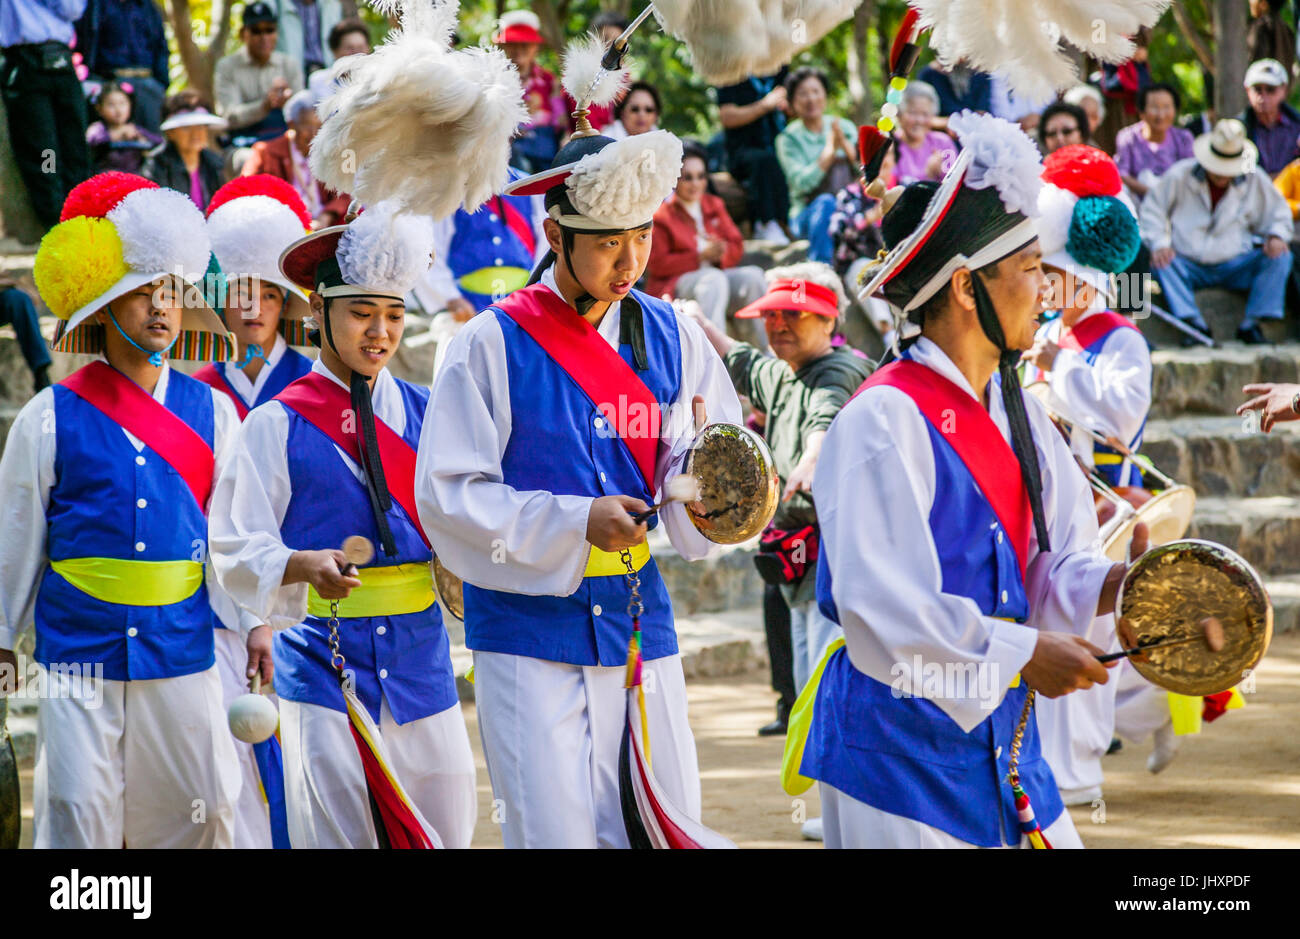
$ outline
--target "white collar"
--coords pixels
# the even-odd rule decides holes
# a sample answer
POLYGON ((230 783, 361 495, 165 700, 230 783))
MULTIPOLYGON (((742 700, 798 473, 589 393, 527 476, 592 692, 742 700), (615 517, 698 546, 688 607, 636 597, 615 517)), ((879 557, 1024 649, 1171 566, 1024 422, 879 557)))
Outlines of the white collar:
MULTIPOLYGON (((389 370, 385 367, 376 378, 372 390, 372 408, 375 416, 395 432, 401 434, 405 429, 406 416, 401 394, 389 370)), ((318 359, 312 363, 312 372, 322 375, 346 390, 350 387, 332 373, 322 360, 318 359)))
MULTIPOLYGON (((169 382, 170 368, 169 362, 165 358, 158 380, 152 393, 153 399, 160 404, 165 404, 165 398, 169 382)), ((105 355, 100 354, 97 359, 112 367, 105 355)))
MULTIPOLYGON (((619 344, 621 317, 621 301, 610 304, 597 329, 598 334, 603 338, 617 351, 619 344)), ((563 294, 558 287, 554 272, 554 264, 564 263, 558 255, 553 264, 545 269, 540 280, 541 285, 549 289, 558 297, 564 300, 563 294)), ((568 300, 564 301, 568 305, 568 300)))
MULTIPOLYGON (((966 377, 941 348, 931 340, 922 336, 909 350, 909 355, 914 361, 927 367, 946 378, 978 402, 982 408, 984 404, 983 396, 976 394, 966 377)), ((996 381, 991 379, 987 388, 988 405, 987 410, 991 418, 1004 437, 1009 438, 1009 424, 1007 420, 1001 394, 996 381)))
POLYGON ((244 400, 245 404, 251 407, 266 384, 272 371, 277 367, 287 350, 287 343, 277 331, 273 347, 255 381, 250 381, 245 373, 232 360, 224 363, 225 378, 244 400))

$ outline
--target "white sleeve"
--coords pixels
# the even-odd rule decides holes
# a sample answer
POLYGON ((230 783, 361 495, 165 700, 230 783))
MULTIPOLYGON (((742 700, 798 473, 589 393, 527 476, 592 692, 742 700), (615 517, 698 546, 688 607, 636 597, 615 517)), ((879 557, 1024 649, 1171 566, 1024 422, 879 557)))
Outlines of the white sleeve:
POLYGON ((1040 402, 1024 397, 1036 441, 1044 480, 1043 501, 1052 551, 1038 551, 1036 537, 1031 534, 1033 557, 1028 566, 1025 585, 1030 609, 1028 624, 1040 629, 1076 633, 1103 648, 1110 646, 1109 626, 1112 617, 1096 617, 1096 607, 1103 583, 1114 563, 1100 553, 1098 529, 1090 485, 1060 434, 1056 432, 1040 402))
MULTIPOLYGON (((660 450, 656 476, 657 488, 654 501, 660 501, 668 480, 680 474, 694 438, 693 399, 696 394, 703 396, 708 422, 743 423, 743 412, 733 384, 724 363, 698 324, 678 311, 676 318, 680 340, 682 373, 678 396, 663 424, 664 445, 660 450)), ((690 520, 687 509, 680 503, 673 503, 660 512, 661 522, 673 546, 686 560, 698 560, 720 551, 722 547, 706 539, 690 520)))
POLYGON ((1079 419, 1096 418, 1097 424, 1090 429, 1118 435, 1126 446, 1134 439, 1150 408, 1152 369, 1149 351, 1141 334, 1135 330, 1122 328, 1110 333, 1094 363, 1090 365, 1080 353, 1064 348, 1059 351, 1049 377, 1050 386, 1056 395, 1079 412, 1079 419))
MULTIPOLYGON (((211 520, 211 508, 219 479, 229 466, 236 452, 241 424, 237 413, 229 397, 216 389, 211 389, 214 405, 214 473, 212 494, 209 498, 208 513, 211 520)), ((236 630, 244 641, 251 629, 261 624, 259 617, 253 612, 239 605, 236 600, 225 591, 216 575, 214 565, 210 563, 205 566, 205 581, 212 607, 227 628, 236 630)))
MULTIPOLYGON (((296 548, 284 545, 279 531, 292 494, 286 453, 288 418, 281 404, 272 402, 251 411, 240 429, 232 458, 222 473, 213 494, 210 518, 210 547, 212 563, 222 587, 259 624, 268 624, 278 630, 300 624, 306 616, 307 584, 282 585, 285 568, 296 548)), ((314 545, 303 548, 315 549, 332 546, 314 545)))
POLYGON ((0 541, 0 650, 12 650, 19 634, 31 620, 39 584, 46 566, 47 526, 45 515, 55 477, 56 446, 54 392, 47 387, 34 396, 20 411, 10 429, 0 462, 0 530, 4 536, 0 541))
POLYGON ((1000 701, 1013 678, 1031 657, 1038 637, 1033 627, 983 615, 971 599, 942 592, 942 574, 928 519, 934 502, 934 461, 925 420, 908 396, 895 389, 885 387, 870 389, 844 407, 828 431, 815 472, 813 491, 833 592, 850 659, 859 671, 890 686, 900 686, 929 698, 967 733, 987 717, 1000 701), (932 696, 913 666, 918 661, 977 671, 986 694, 949 698, 932 696))
POLYGON ((504 339, 494 314, 476 316, 454 337, 432 388, 418 448, 415 494, 420 521, 442 563, 465 581, 481 587, 520 594, 568 596, 580 586, 591 548, 585 537, 592 497, 553 494, 543 490, 518 490, 505 483, 501 462, 511 433, 510 393, 504 339))

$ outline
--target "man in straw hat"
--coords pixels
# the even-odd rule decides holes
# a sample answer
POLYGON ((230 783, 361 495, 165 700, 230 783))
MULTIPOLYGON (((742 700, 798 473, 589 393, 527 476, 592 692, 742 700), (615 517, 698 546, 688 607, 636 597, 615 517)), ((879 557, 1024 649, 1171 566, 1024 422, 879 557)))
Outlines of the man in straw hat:
POLYGON ((1195 301, 1194 291, 1212 286, 1248 292, 1245 314, 1235 336, 1247 344, 1266 344, 1259 321, 1282 318, 1286 284, 1292 262, 1289 244, 1294 232, 1290 209, 1265 172, 1257 166, 1257 149, 1246 137, 1245 127, 1235 119, 1224 119, 1194 141, 1195 158, 1177 162, 1150 190, 1142 203, 1139 217, 1142 236, 1152 254, 1151 264, 1173 314, 1209 335, 1209 329, 1195 301))
POLYGON ((1111 611, 1125 569, 1092 552, 1098 529, 1086 481, 1040 405, 1021 399, 1015 369, 1034 336, 1046 285, 1034 221, 1041 168, 1035 146, 1017 127, 997 118, 964 112, 949 121, 964 149, 941 183, 921 182, 887 194, 883 233, 889 252, 869 273, 866 295, 881 291, 919 333, 905 343, 899 359, 878 370, 839 414, 827 433, 812 486, 822 534, 817 595, 824 613, 841 624, 846 637, 824 657, 792 716, 785 775, 788 791, 798 792, 819 780, 827 847, 1013 846, 1022 843, 1080 845, 1041 751, 1029 689, 1052 697, 1108 681, 1093 620, 1111 611))
POLYGON ((209 496, 239 423, 229 398, 171 368, 167 358, 222 361, 234 352, 225 327, 192 284, 206 268, 210 248, 201 215, 185 195, 118 172, 94 177, 70 192, 60 223, 43 238, 33 269, 42 298, 60 320, 55 351, 98 353, 101 357, 32 399, 14 421, 0 466, 6 525, 0 549, 0 650, 11 650, 17 633, 34 613, 37 658, 46 685, 41 706, 34 794, 36 847, 231 847, 239 776, 216 668, 206 560, 209 496))
MULTIPOLYGON (((639 576, 643 657, 655 687, 645 698, 655 777, 670 800, 696 822, 702 810, 698 771, 669 596, 646 543, 647 524, 631 517, 656 501, 682 466, 696 428, 708 417, 738 422, 741 410, 725 369, 697 325, 665 303, 633 289, 650 256, 653 213, 672 190, 681 167, 681 143, 662 130, 616 141, 594 134, 580 119, 579 130, 546 170, 508 186, 506 194, 545 194, 547 252, 529 284, 474 318, 453 340, 434 386, 419 452, 417 494, 423 519, 444 563, 464 579, 466 643, 473 650, 478 719, 507 847, 628 847, 620 804, 619 751, 625 732, 625 670, 631 626, 629 575, 639 576)), ((682 504, 671 504, 648 522, 662 521, 675 548, 689 559, 705 556, 711 546, 692 525, 682 504)))
POLYGON ((232 462, 214 493, 213 560, 224 586, 262 625, 248 633, 248 668, 270 678, 272 661, 280 708, 289 837, 293 847, 368 847, 393 845, 397 834, 371 802, 377 790, 358 747, 351 707, 361 707, 381 740, 377 751, 408 810, 447 847, 468 847, 477 813, 473 760, 452 673, 448 638, 434 594, 429 543, 412 499, 415 448, 426 413, 427 390, 394 378, 386 366, 400 344, 404 326, 404 297, 429 265, 433 231, 428 220, 397 214, 382 202, 345 225, 327 228, 294 242, 280 258, 280 275, 298 290, 312 290, 311 307, 321 354, 308 374, 247 415, 232 462), (351 568, 339 546, 351 535, 361 535, 375 546, 374 559, 351 568), (337 601, 337 653, 332 649, 332 601, 337 601))

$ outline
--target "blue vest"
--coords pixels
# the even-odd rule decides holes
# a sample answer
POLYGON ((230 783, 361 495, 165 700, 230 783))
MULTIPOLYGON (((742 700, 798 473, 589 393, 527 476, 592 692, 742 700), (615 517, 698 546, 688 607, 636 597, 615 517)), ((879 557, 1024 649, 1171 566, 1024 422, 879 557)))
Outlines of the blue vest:
MULTIPOLYGON (((534 254, 496 212, 495 197, 472 214, 459 209, 454 216, 455 231, 448 249, 447 264, 464 298, 473 304, 476 310, 483 310, 500 298, 469 291, 458 283, 461 278, 485 268, 498 267, 513 267, 531 270, 534 264, 534 254)), ((502 196, 504 200, 519 213, 531 225, 533 212, 532 197, 516 196, 502 196)))
MULTIPOLYGON (((505 339, 513 426, 502 461, 503 482, 519 491, 540 490, 560 495, 596 496, 624 494, 651 502, 653 498, 625 445, 609 429, 593 401, 520 326, 500 310, 492 308, 505 339)), ((627 610, 629 589, 624 575, 586 577, 570 596, 527 596, 464 585, 466 644, 472 650, 514 654, 584 666, 615 666, 625 663, 632 626, 627 610)), ((663 409, 677 400, 681 374, 681 354, 675 314, 670 305, 633 289, 625 303, 639 302, 643 312, 648 369, 638 374, 663 409)), ((669 595, 652 558, 639 570, 639 589, 645 609, 641 619, 643 657, 650 660, 678 652, 669 595)), ((634 369, 631 346, 622 344, 618 353, 634 369)), ((547 290, 538 284, 525 290, 547 290)))
MULTIPOLYGON (((53 385, 56 441, 55 478, 46 512, 48 558, 52 561, 95 557, 145 561, 206 560, 208 523, 183 477, 147 445, 138 454, 118 424, 67 388, 53 385)), ((214 665, 213 617, 205 584, 184 600, 165 606, 131 606, 105 602, 82 592, 47 565, 39 588, 35 608, 36 659, 43 665, 102 663, 104 678, 121 681, 170 678, 202 671, 214 665)), ((211 387, 171 369, 164 402, 167 409, 181 418, 212 448, 214 439, 214 410, 211 387)))
MULTIPOLYGON (((1007 778, 1012 739, 1028 690, 1023 681, 1008 691, 988 717, 967 734, 933 702, 921 697, 898 697, 895 689, 856 670, 843 647, 833 654, 822 676, 800 771, 882 811, 927 823, 971 844, 987 847, 1020 843, 1020 826, 1007 778)), ((942 434, 927 422, 935 462, 936 486, 929 524, 939 557, 943 593, 971 598, 983 614, 1024 622, 1029 611, 1016 554, 997 517, 964 463, 942 434)), ((1026 728, 1018 770, 1042 828, 1054 822, 1063 809, 1056 783, 1040 749, 1036 722, 1031 715, 1026 728)), ((819 608, 838 623, 826 556, 836 548, 823 540, 817 575, 819 608)), ((1008 685, 1012 676, 997 676, 1002 686, 991 689, 994 696, 1008 685)))
MULTIPOLYGON (((1130 462, 1127 466, 1122 462, 1101 462, 1098 457, 1120 457, 1118 451, 1100 442, 1094 444, 1094 459, 1096 471, 1109 486, 1144 486, 1142 474, 1138 466, 1130 462)), ((1101 336, 1082 349, 1082 357, 1089 366, 1093 366, 1107 340, 1122 326, 1101 336)), ((1135 453, 1140 449, 1147 419, 1145 415, 1143 421, 1133 439, 1128 442, 1128 448, 1135 453)))
POLYGON ((275 397, 290 384, 311 371, 313 361, 291 347, 287 347, 284 354, 271 372, 255 400, 251 402, 245 400, 228 379, 226 370, 234 365, 218 366, 218 375, 231 393, 243 401, 250 410, 265 403, 275 397))
MULTIPOLYGON (((395 499, 387 515, 397 550, 396 557, 385 557, 378 548, 379 538, 365 485, 342 461, 331 439, 287 406, 288 421, 287 456, 292 494, 280 527, 281 542, 292 549, 311 550, 337 547, 347 535, 362 534, 378 547, 372 566, 429 564, 433 557, 413 522, 395 499)), ((380 720, 381 695, 399 725, 444 711, 458 701, 447 636, 437 602, 423 611, 391 616, 339 618, 340 649, 353 676, 355 694, 376 722, 380 720)), ((308 616, 303 623, 275 634, 273 649, 276 691, 283 699, 345 711, 344 698, 330 660, 328 619, 308 616)), ((417 447, 429 391, 397 379, 407 417, 403 440, 413 448, 417 447)))

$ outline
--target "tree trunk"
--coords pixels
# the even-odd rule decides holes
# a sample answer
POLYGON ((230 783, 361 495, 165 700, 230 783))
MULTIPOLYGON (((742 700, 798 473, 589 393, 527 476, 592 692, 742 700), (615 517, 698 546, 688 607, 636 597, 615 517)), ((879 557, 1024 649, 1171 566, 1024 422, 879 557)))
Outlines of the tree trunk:
POLYGON ((208 33, 209 41, 205 48, 199 45, 196 38, 189 0, 169 0, 169 13, 178 52, 186 74, 187 86, 215 105, 213 98, 214 84, 214 72, 217 61, 225 55, 225 49, 230 37, 232 0, 212 0, 212 26, 208 33))
POLYGON ((846 59, 849 92, 852 104, 851 120, 860 125, 870 121, 872 107, 870 73, 870 40, 869 31, 875 16, 876 0, 864 0, 854 13, 852 32, 848 42, 846 59))
POLYGON ((550 47, 558 53, 564 49, 566 38, 565 22, 568 12, 570 0, 533 0, 530 7, 538 15, 540 23, 540 31, 550 47))
POLYGON ((1246 107, 1246 97, 1243 82, 1247 64, 1247 51, 1243 39, 1247 29, 1246 5, 1237 0, 1214 0, 1213 11, 1213 33, 1221 39, 1215 45, 1215 77, 1214 108, 1217 118, 1231 117, 1246 107))
POLYGON ((1173 0, 1172 11, 1176 23, 1184 38, 1195 54, 1203 69, 1213 74, 1215 70, 1214 56, 1209 46, 1212 41, 1212 36, 1208 41, 1206 36, 1193 20, 1185 6, 1186 0, 1173 0))

